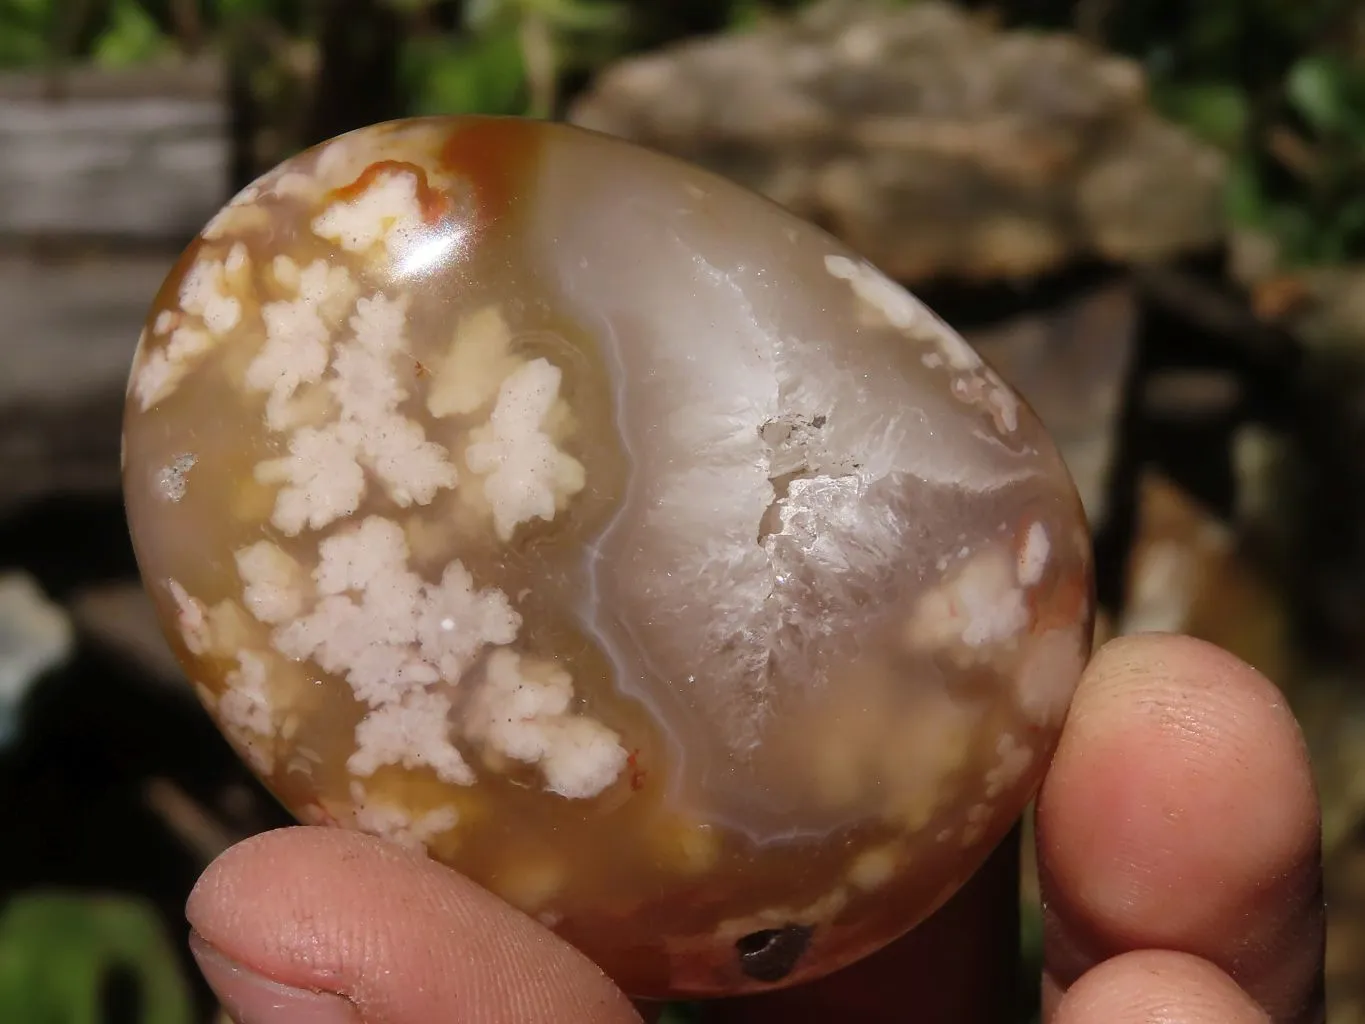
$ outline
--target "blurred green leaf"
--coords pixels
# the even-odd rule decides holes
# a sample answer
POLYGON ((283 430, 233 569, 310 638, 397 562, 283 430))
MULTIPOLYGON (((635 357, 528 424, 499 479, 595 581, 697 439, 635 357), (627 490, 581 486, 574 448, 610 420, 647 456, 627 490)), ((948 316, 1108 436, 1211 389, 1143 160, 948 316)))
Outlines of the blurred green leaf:
POLYGON ((1204 2, 1195 6, 1182 42, 1187 49, 1206 58, 1227 53, 1235 47, 1240 29, 1240 13, 1233 4, 1224 2, 1204 2))
POLYGON ((132 898, 53 892, 27 894, 11 900, 0 915, 0 1020, 26 1024, 98 1024, 105 1019, 104 987, 115 972, 125 973, 136 983, 141 1011, 137 1024, 192 1024, 193 1010, 190 989, 156 912, 142 901, 132 898))
POLYGON ((21 25, 31 28, 52 27, 59 9, 55 0, 0 0, 0 25, 21 25))
POLYGON ((412 40, 405 49, 403 64, 404 85, 412 99, 413 113, 421 115, 462 113, 521 114, 526 108, 525 79, 522 53, 515 30, 503 29, 470 39, 449 37, 421 38, 412 40))
POLYGON ((222 21, 227 22, 249 18, 268 18, 275 14, 279 4, 270 0, 216 0, 216 5, 219 17, 222 21))
POLYGON ((173 44, 138 0, 111 0, 108 25, 96 38, 91 49, 91 59, 100 66, 115 68, 143 65, 174 51, 173 44))
POLYGON ((50 48, 43 34, 13 29, 0 25, 0 68, 9 69, 18 69, 37 65, 44 62, 50 48))
POLYGON ((735 0, 729 6, 728 29, 732 32, 746 32, 761 24, 769 14, 767 6, 762 0, 735 0))
POLYGON ((51 0, 0 0, 0 68, 16 69, 42 64, 50 55, 55 9, 51 0))
POLYGON ((463 9, 463 20, 465 25, 475 32, 488 31, 511 18, 515 18, 517 5, 516 0, 466 0, 463 9))
POLYGON ((563 32, 600 32, 614 29, 622 25, 626 12, 624 5, 614 0, 467 0, 464 10, 464 22, 473 32, 487 32, 511 25, 518 25, 526 16, 541 16, 553 29, 563 32))
POLYGON ((1265 228, 1269 211, 1256 159, 1253 154, 1244 154, 1229 167, 1224 196, 1224 207, 1229 220, 1236 225, 1248 228, 1265 228))
POLYGON ((609 31, 618 27, 624 19, 625 7, 614 0, 517 0, 524 12, 542 15, 558 31, 576 33, 609 31))
POLYGON ((1336 261, 1348 258, 1365 246, 1365 195, 1343 203, 1325 225, 1321 235, 1319 258, 1336 261))
POLYGON ((1323 240, 1317 224, 1307 208, 1296 203, 1278 203, 1268 212, 1267 223, 1279 241, 1287 263, 1293 265, 1321 262, 1324 256, 1323 240))
POLYGON ((1318 132, 1331 133, 1341 129, 1347 122, 1349 110, 1345 95, 1343 70, 1337 61, 1327 56, 1308 56, 1296 62, 1287 75, 1285 86, 1287 96, 1299 114, 1318 132))
POLYGON ((1213 144, 1230 151, 1242 146, 1250 118, 1250 109, 1245 93, 1237 85, 1227 82, 1207 82, 1165 87, 1157 93, 1158 105, 1170 116, 1213 144))

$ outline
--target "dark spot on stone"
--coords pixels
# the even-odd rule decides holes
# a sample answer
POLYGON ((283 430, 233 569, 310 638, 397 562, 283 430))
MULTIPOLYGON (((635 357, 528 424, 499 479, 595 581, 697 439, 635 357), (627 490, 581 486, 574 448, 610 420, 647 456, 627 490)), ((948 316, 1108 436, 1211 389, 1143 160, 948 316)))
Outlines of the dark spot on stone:
POLYGON ((823 427, 827 421, 827 416, 823 414, 814 416, 811 422, 813 428, 818 429, 823 427))
POLYGON ((781 928, 756 931, 737 940, 735 944, 741 972, 752 979, 767 983, 776 983, 790 974, 808 947, 813 933, 812 927, 800 925, 788 925, 781 928))

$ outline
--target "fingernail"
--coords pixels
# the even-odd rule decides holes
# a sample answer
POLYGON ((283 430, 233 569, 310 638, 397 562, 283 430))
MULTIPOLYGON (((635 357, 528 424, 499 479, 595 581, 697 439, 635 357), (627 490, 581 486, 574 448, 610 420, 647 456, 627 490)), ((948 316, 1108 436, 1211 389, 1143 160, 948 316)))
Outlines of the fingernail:
POLYGON ((206 980, 235 1024, 363 1024, 353 1003, 337 994, 289 987, 264 977, 219 952, 196 933, 190 935, 190 948, 206 980))

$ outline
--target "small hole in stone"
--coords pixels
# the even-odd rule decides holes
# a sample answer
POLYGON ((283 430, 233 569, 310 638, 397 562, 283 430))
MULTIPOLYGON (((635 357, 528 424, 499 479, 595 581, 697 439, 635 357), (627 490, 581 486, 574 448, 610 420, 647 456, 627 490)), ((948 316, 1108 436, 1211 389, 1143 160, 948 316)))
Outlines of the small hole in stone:
POLYGON ((742 957, 748 957, 760 953, 774 941, 779 932, 773 928, 752 933, 743 937, 736 941, 736 949, 742 957))
POLYGON ((771 983, 779 981, 790 974, 808 947, 813 931, 809 926, 789 925, 782 928, 756 931, 740 938, 735 944, 741 972, 755 980, 771 983))

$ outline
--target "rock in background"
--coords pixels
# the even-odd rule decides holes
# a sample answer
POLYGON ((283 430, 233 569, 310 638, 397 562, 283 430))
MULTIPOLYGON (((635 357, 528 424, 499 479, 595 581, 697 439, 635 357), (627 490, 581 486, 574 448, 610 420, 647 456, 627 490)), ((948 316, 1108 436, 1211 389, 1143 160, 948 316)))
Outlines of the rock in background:
POLYGON ((914 288, 970 338, 1025 395, 1060 442, 1097 530, 1106 523, 1126 385, 1144 318, 1138 284, 1126 268, 1176 260, 1218 247, 1224 235, 1221 199, 1226 174, 1221 156, 1153 112, 1139 68, 1069 35, 999 31, 977 16, 937 0, 892 6, 870 0, 822 0, 789 19, 766 21, 750 31, 695 40, 624 61, 602 73, 570 109, 570 119, 706 166, 821 224, 898 280, 914 288), (1098 266, 1109 273, 1077 273, 1098 266))
POLYGON ((1039 275, 1084 258, 1143 263, 1216 244, 1221 238, 1222 158, 1152 112, 1138 66, 1065 35, 999 31, 960 9, 933 0, 895 7, 864 0, 825 0, 793 18, 627 60, 604 73, 570 111, 570 120, 695 161, 770 197, 839 236, 892 276, 908 284, 944 277, 983 279, 1039 275))

